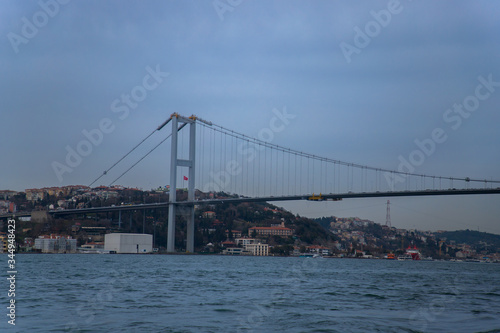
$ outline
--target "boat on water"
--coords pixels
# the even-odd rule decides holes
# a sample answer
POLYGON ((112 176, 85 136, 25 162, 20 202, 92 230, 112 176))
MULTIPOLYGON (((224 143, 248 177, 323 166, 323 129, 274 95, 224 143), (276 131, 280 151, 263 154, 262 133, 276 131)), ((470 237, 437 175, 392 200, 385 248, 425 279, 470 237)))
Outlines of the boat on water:
POLYGON ((403 254, 405 255, 401 255, 397 257, 397 260, 400 261, 407 261, 414 260, 410 254, 403 254))
POLYGON ((319 254, 305 253, 303 253, 299 255, 299 257, 306 258, 322 258, 324 257, 319 254))
POLYGON ((410 260, 421 260, 420 252, 419 251, 416 247, 417 246, 410 247, 410 246, 406 249, 406 253, 397 257, 397 260, 403 261, 410 260))
POLYGON ((410 255, 413 261, 414 260, 419 260, 421 259, 419 250, 415 247, 417 246, 413 246, 413 248, 412 248, 409 246, 406 251, 406 255, 410 255))
POLYGON ((394 253, 390 253, 384 258, 390 260, 395 260, 397 259, 394 253))

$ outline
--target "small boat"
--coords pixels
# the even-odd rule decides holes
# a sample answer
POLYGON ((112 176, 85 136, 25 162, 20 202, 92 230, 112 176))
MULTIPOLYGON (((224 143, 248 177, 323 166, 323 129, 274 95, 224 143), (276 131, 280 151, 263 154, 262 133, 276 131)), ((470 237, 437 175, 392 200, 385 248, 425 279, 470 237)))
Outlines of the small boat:
POLYGON ((388 255, 387 253, 386 259, 391 260, 395 260, 396 258, 395 254, 393 253, 389 253, 388 255))

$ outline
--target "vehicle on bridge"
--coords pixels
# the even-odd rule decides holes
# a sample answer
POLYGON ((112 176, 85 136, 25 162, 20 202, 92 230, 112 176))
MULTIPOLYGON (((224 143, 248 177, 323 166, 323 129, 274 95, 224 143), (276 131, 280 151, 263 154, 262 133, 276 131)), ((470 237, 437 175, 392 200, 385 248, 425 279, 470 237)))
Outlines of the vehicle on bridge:
POLYGON ((313 195, 307 198, 307 200, 312 201, 322 201, 326 200, 322 197, 321 192, 317 197, 313 192, 313 195))

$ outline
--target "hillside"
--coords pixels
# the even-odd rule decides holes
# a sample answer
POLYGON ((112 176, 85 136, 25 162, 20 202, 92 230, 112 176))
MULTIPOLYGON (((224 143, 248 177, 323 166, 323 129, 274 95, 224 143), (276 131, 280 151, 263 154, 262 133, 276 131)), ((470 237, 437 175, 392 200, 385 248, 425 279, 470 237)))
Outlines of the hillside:
POLYGON ((440 238, 445 239, 449 242, 452 241, 458 244, 463 243, 467 244, 474 247, 480 251, 487 251, 500 252, 500 235, 493 234, 484 232, 474 231, 467 229, 466 230, 448 231, 436 233, 436 236, 440 238))
MULTIPOLYGON (((258 238, 272 247, 273 253, 288 254, 296 247, 313 245, 331 247, 335 240, 332 234, 313 220, 295 215, 283 209, 264 202, 256 203, 223 204, 211 205, 197 204, 195 211, 195 251, 205 252, 207 244, 212 244, 214 252, 222 252, 224 242, 231 242, 235 240, 235 235, 253 237, 249 230, 253 227, 261 227, 284 226, 293 230, 293 236, 281 237, 276 234, 258 238)), ((78 247, 90 242, 102 242, 106 233, 115 232, 143 233, 154 234, 154 247, 166 248, 168 218, 167 209, 157 209, 144 211, 130 211, 75 215, 67 218, 60 217, 43 221, 18 221, 19 230, 16 234, 16 241, 28 249, 35 238, 40 236, 53 234, 70 235, 77 240, 78 247)), ((61 209, 83 207, 95 207, 160 202, 166 202, 169 196, 164 192, 114 188, 116 195, 112 197, 104 195, 102 191, 80 192, 56 195, 45 195, 43 200, 29 201, 25 195, 14 198, 18 207, 28 208, 51 209, 57 206, 61 209)), ((186 230, 186 218, 179 214, 176 219, 176 250, 181 251, 185 248, 186 230)), ((237 196, 221 192, 208 194, 199 192, 199 197, 231 198, 237 196)), ((186 195, 186 191, 178 190, 178 198, 183 199, 186 195)), ((4 223, 0 228, 5 234, 8 225, 4 223)))
POLYGON ((440 232, 436 232, 391 228, 381 225, 369 220, 363 220, 356 217, 343 218, 332 216, 315 219, 319 224, 334 234, 345 249, 350 248, 368 251, 375 253, 382 253, 393 252, 397 254, 404 253, 407 247, 417 247, 423 255, 439 259, 464 258, 468 259, 481 258, 485 256, 498 257, 500 250, 500 235, 468 230, 440 232))
MULTIPOLYGON (((333 216, 321 218, 314 220, 296 215, 279 207, 263 202, 204 204, 200 202, 195 209, 195 250, 201 252, 221 252, 226 247, 235 245, 236 238, 244 236, 253 237, 269 245, 270 253, 288 255, 293 251, 316 251, 328 249, 329 254, 340 256, 368 256, 383 257, 389 253, 403 254, 408 247, 417 247, 423 256, 438 259, 450 259, 454 258, 469 259, 483 259, 487 256, 492 260, 500 260, 500 235, 468 230, 435 233, 426 231, 399 229, 378 224, 372 221, 355 217, 342 218, 333 216), (284 227, 288 230, 286 236, 275 233, 262 233, 257 237, 256 227, 284 227)), ((167 209, 146 210, 84 214, 37 221, 18 221, 17 242, 28 249, 38 236, 53 234, 70 235, 77 240, 79 246, 93 242, 103 242, 104 234, 112 232, 146 233, 153 234, 154 246, 161 249, 166 247, 168 218, 167 209)), ((67 209, 148 203, 168 202, 168 191, 161 189, 146 191, 121 187, 122 186, 90 188, 83 186, 69 186, 63 188, 56 194, 50 192, 51 188, 36 190, 44 195, 39 198, 21 192, 10 199, 18 209, 25 210, 67 209)), ((186 229, 186 218, 181 214, 176 217, 176 241, 175 246, 178 251, 185 249, 186 229)), ((239 196, 222 192, 204 193, 197 191, 197 197, 201 199, 213 198, 218 199, 235 198, 239 196)), ((187 191, 178 188, 176 197, 180 200, 186 199, 187 191)), ((0 228, 5 233, 8 226, 4 223, 0 228)))
POLYGON ((216 205, 200 206, 196 212, 195 222, 197 226, 198 244, 219 243, 226 240, 227 236, 225 230, 233 230, 241 232, 242 235, 252 236, 247 230, 252 227, 268 227, 283 224, 294 231, 293 237, 267 237, 266 242, 271 245, 278 246, 292 245, 296 246, 309 245, 316 245, 329 246, 335 241, 334 235, 313 220, 295 215, 279 207, 263 202, 265 203, 220 204, 216 205), (203 217, 207 211, 213 211, 213 217, 203 217))

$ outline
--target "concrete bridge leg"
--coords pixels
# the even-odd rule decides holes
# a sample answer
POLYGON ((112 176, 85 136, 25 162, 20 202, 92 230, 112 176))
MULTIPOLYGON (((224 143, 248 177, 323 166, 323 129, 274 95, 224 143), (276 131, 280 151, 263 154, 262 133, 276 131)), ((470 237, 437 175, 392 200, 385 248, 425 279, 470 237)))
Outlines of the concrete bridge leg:
MULTIPOLYGON (((195 196, 195 158, 196 128, 196 124, 193 120, 190 124, 189 156, 190 165, 189 166, 188 193, 188 201, 194 202, 195 196)), ((187 217, 187 233, 186 252, 194 252, 194 231, 195 227, 194 216, 194 204, 193 202, 193 206, 188 206, 189 213, 187 217)))
POLYGON ((170 178, 169 205, 167 237, 167 252, 171 253, 175 251, 175 213, 176 191, 177 169, 178 162, 177 164, 178 132, 178 120, 176 116, 171 116, 172 124, 171 145, 170 178))
MULTIPOLYGON (((196 129, 196 118, 193 117, 187 118, 182 117, 174 113, 171 117, 172 125, 171 148, 170 181, 169 206, 168 225, 167 248, 167 252, 175 252, 175 234, 176 198, 176 191, 177 169, 178 166, 189 168, 188 179, 188 201, 194 202, 195 196, 195 159, 196 129), (189 123, 190 127, 189 156, 189 160, 178 159, 178 133, 179 129, 178 125, 179 121, 183 123, 182 127, 189 123)), ((188 211, 187 216, 187 231, 186 252, 194 252, 194 204, 187 207, 188 211)))
POLYGON ((187 235, 186 252, 194 253, 194 206, 191 207, 189 207, 190 211, 187 217, 187 235))
POLYGON ((171 253, 175 252, 175 204, 169 204, 168 220, 167 237, 167 252, 171 253))

